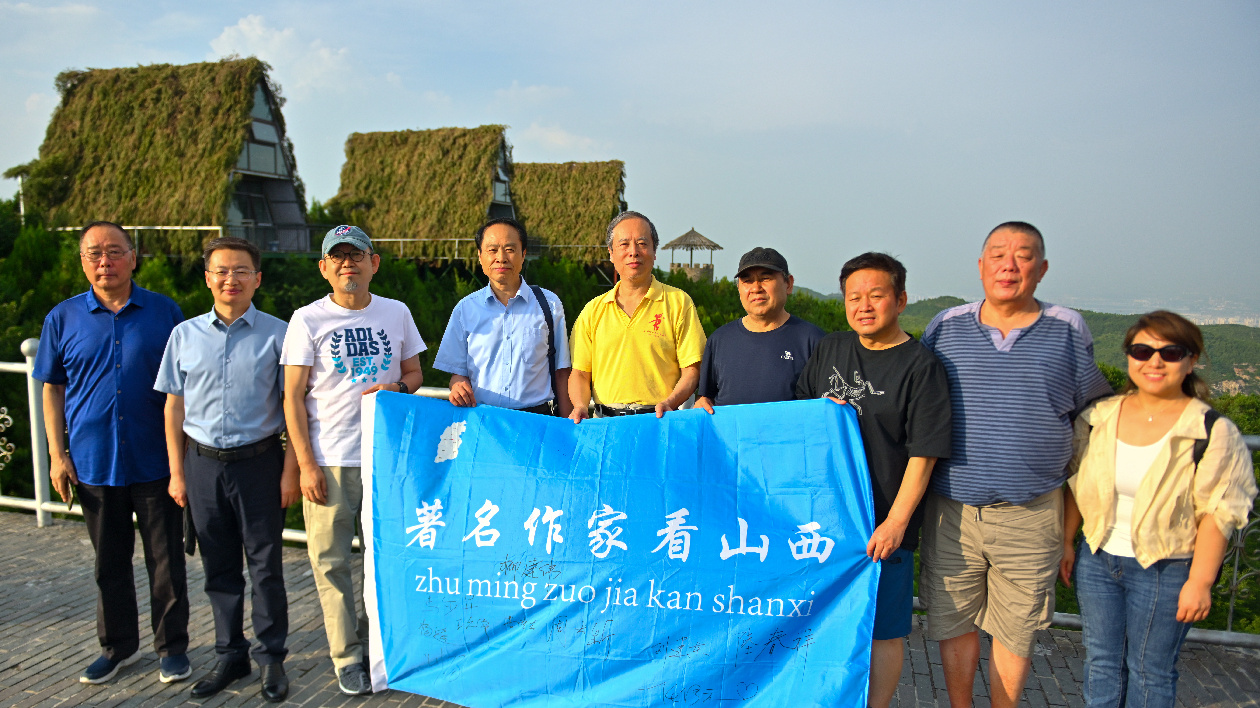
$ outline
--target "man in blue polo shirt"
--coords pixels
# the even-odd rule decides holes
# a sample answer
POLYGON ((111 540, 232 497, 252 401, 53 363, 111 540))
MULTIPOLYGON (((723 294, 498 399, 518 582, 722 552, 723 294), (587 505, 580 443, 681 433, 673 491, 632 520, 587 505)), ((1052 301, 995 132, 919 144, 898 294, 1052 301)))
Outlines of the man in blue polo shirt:
POLYGON ((479 403, 549 415, 568 416, 571 410, 567 389, 570 361, 563 305, 552 292, 526 284, 521 275, 526 248, 525 228, 513 219, 499 218, 487 222, 476 234, 479 261, 490 285, 462 299, 453 311, 433 365, 436 369, 450 373, 450 400, 454 405, 470 407, 479 403))
POLYGON ((937 465, 926 502, 922 548, 920 594, 928 609, 926 637, 939 641, 947 689, 953 706, 970 706, 980 647, 977 627, 994 636, 990 664, 990 697, 993 708, 1017 705, 1030 668, 1036 630, 1047 628, 1054 610, 1054 586, 1062 550, 1062 488, 1072 450, 1073 416, 1091 401, 1112 391, 1094 363, 1092 337, 1082 317, 1073 310, 1035 300, 1035 289, 1048 269, 1043 236, 1026 222, 1004 222, 988 234, 978 263, 985 299, 945 310, 929 324, 922 341, 945 365, 953 411, 951 456, 937 465))
POLYGON ((51 455, 51 484, 67 503, 77 491, 96 556, 95 575, 98 588, 97 627, 102 654, 79 678, 84 683, 104 683, 139 658, 138 608, 132 566, 135 536, 131 514, 137 519, 149 576, 152 626, 162 682, 182 680, 192 672, 186 656, 188 611, 181 509, 166 492, 171 479, 164 450, 162 395, 152 389, 167 338, 183 317, 174 301, 135 285, 130 278, 136 266, 134 246, 126 231, 111 222, 92 222, 80 234, 81 265, 92 288, 57 305, 45 319, 32 377, 43 382, 45 425, 51 455))
POLYGON ((170 495, 179 505, 190 509, 201 550, 206 592, 214 613, 217 663, 213 670, 191 688, 193 697, 209 697, 250 672, 250 645, 243 632, 244 582, 242 571, 243 550, 252 583, 252 626, 259 643, 251 652, 260 666, 263 698, 274 703, 285 699, 289 686, 282 664, 287 654, 288 612, 282 564, 284 509, 300 497, 296 459, 291 448, 286 456, 279 439, 285 425, 282 396, 283 372, 279 360, 286 331, 285 322, 255 309, 251 299, 262 280, 260 251, 252 243, 236 237, 211 240, 203 253, 206 281, 215 301, 212 311, 178 325, 170 336, 154 388, 166 394, 166 439, 171 472, 170 495))

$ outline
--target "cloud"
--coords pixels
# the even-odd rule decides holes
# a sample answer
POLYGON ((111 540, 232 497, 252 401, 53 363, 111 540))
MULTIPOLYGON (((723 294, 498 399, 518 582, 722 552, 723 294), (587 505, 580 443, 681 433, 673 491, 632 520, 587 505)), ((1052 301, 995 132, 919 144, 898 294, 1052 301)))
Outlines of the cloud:
POLYGON ((568 96, 571 91, 566 87, 558 87, 543 85, 520 86, 519 82, 513 81, 509 88, 496 90, 494 95, 497 102, 504 103, 514 106, 537 105, 568 96))
POLYGON ((249 15, 240 19, 236 24, 225 28, 221 34, 210 42, 212 59, 231 54, 256 56, 271 64, 275 70, 275 77, 284 87, 287 96, 299 100, 319 91, 333 89, 340 90, 355 84, 348 48, 334 48, 327 46, 320 40, 304 41, 293 27, 278 29, 270 27, 261 15, 249 15))
POLYGON ((24 103, 26 112, 29 114, 39 116, 45 116, 52 111, 57 102, 56 97, 47 94, 37 93, 29 95, 24 103))
POLYGON ((571 133, 557 126, 543 126, 536 122, 528 128, 521 131, 517 142, 530 143, 549 151, 556 150, 586 154, 593 152, 599 147, 599 143, 594 139, 571 133))
POLYGON ((0 2, 0 14, 10 14, 34 18, 48 18, 75 19, 89 17, 100 14, 100 9, 89 5, 74 3, 58 6, 42 7, 26 3, 16 3, 0 2))

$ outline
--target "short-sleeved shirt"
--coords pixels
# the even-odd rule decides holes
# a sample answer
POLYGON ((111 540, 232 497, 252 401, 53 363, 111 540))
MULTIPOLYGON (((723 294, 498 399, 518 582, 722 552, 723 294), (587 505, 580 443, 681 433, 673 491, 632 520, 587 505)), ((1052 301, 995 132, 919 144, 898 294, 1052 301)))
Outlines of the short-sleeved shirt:
POLYGON ((541 289, 549 305, 555 332, 549 331, 540 305, 531 288, 522 280, 519 289, 506 306, 499 302, 490 285, 464 298, 454 308, 434 361, 434 369, 470 378, 476 402, 495 406, 516 409, 530 408, 552 400, 554 396, 548 361, 548 342, 554 341, 557 369, 569 368, 571 364, 563 305, 557 296, 547 290, 541 289))
POLYGON ((594 399, 597 403, 621 405, 655 405, 668 397, 678 383, 682 368, 700 363, 705 345, 705 336, 692 299, 683 291, 653 279, 647 293, 636 308, 633 317, 628 317, 615 300, 621 282, 610 291, 588 302, 574 323, 571 346, 573 368, 591 374, 594 399))
POLYGON ((129 301, 116 313, 101 305, 91 290, 59 303, 46 317, 32 377, 49 384, 65 386, 65 413, 69 434, 69 452, 80 483, 97 486, 124 486, 153 481, 169 476, 164 427, 164 396, 153 388, 167 338, 184 317, 174 300, 133 284, 129 301))
POLYGON ((931 486, 936 493, 965 504, 984 505, 1000 502, 1022 504, 1063 485, 1072 451, 1072 427, 1074 416, 1093 400, 1113 392, 1094 361, 1092 337, 1081 315, 1066 307, 1042 303, 1040 316, 1029 326, 1011 330, 1004 339, 1000 331, 979 321, 982 301, 958 306, 937 314, 926 330, 922 341, 941 361, 948 375, 953 409, 953 446, 951 458, 937 465, 931 486))
POLYGON ((797 381, 816 345, 825 335, 816 325, 792 315, 780 326, 767 332, 752 332, 746 328, 741 318, 720 327, 706 341, 696 396, 708 397, 716 406, 795 400, 797 381))
POLYGON ((154 388, 158 391, 183 397, 185 412, 183 430, 192 439, 203 444, 222 449, 249 445, 281 432, 285 424, 282 395, 283 370, 279 362, 287 325, 277 318, 259 311, 251 304, 248 310, 229 325, 224 325, 213 311, 184 322, 175 328, 168 341, 154 388))
POLYGON ((407 306, 396 300, 373 295, 368 305, 361 310, 351 310, 338 305, 328 296, 295 311, 288 327, 281 356, 281 365, 310 366, 306 404, 311 442, 317 464, 324 466, 358 466, 361 462, 361 418, 362 392, 377 384, 393 384, 401 379, 400 361, 416 356, 426 348, 407 306))
MULTIPOLYGON (((948 383, 944 369, 934 355, 913 338, 887 349, 869 350, 861 344, 856 333, 847 331, 828 334, 818 345, 801 375, 797 388, 798 398, 836 397, 852 406, 857 414, 872 483, 876 525, 885 520, 899 492, 911 457, 947 458, 951 453, 951 412, 948 383)), ((900 547, 911 550, 917 547, 923 512, 921 503, 913 514, 900 547)))

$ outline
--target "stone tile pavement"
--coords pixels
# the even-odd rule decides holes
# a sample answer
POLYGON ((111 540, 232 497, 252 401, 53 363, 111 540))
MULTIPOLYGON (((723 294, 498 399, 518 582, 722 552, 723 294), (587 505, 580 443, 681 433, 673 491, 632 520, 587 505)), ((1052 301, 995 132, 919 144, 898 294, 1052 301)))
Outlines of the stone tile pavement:
MULTIPOLYGON (((201 588, 203 580, 199 559, 189 561, 193 678, 185 683, 161 684, 156 679, 158 666, 148 630, 147 584, 138 545, 135 564, 142 617, 142 659, 109 684, 94 686, 78 683, 78 674, 99 654, 95 633, 95 589, 92 578, 92 551, 82 522, 58 521, 51 527, 38 529, 31 514, 0 512, 0 706, 39 708, 58 706, 175 706, 187 703, 206 707, 267 705, 258 694, 257 672, 203 702, 189 697, 189 685, 213 665, 213 627, 210 609, 201 588)), ((287 706, 359 706, 458 707, 433 699, 390 690, 370 697, 346 697, 338 691, 327 654, 320 610, 304 549, 290 548, 285 550, 285 572, 290 601, 290 656, 285 665, 292 684, 287 706)), ((1178 706, 1260 706, 1260 652, 1189 643, 1182 652, 1178 706)), ((1053 629, 1041 634, 1023 706, 1081 706, 1080 682, 1083 653, 1078 632, 1053 629)), ((900 707, 947 705, 937 645, 923 639, 917 617, 895 704, 900 707)), ((976 685, 975 706, 988 707, 984 657, 976 685)))

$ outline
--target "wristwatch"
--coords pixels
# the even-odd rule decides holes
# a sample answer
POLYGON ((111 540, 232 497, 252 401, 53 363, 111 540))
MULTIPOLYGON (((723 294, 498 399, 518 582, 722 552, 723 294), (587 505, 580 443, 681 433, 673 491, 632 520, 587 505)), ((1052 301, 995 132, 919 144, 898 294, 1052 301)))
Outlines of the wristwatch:
POLYGON ((409 389, 406 383, 401 380, 397 382, 399 393, 405 394, 409 393, 409 389))

